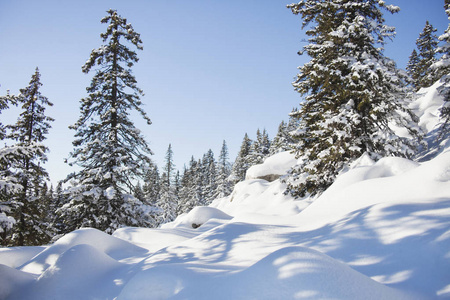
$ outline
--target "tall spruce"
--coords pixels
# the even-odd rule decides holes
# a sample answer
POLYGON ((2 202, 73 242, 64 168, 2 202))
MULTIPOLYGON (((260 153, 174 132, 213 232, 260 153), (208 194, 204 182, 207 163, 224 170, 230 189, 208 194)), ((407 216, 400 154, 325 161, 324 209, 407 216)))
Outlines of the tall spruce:
POLYGON ((420 58, 416 50, 414 49, 411 54, 409 58, 409 60, 406 67, 407 72, 411 80, 411 84, 415 89, 419 89, 420 87, 420 83, 421 75, 419 69, 420 58))
POLYGON ((157 203, 157 207, 160 209, 159 224, 163 224, 174 220, 177 214, 178 199, 175 193, 175 186, 173 185, 174 177, 175 166, 173 162, 173 151, 170 143, 166 153, 165 160, 164 171, 161 177, 161 181, 160 196, 157 203))
POLYGON ((130 69, 138 60, 136 52, 131 50, 127 45, 133 46, 139 50, 143 49, 140 36, 127 21, 114 10, 109 10, 101 22, 107 25, 106 31, 100 35, 104 44, 93 51, 82 69, 83 73, 95 72, 91 84, 87 89, 89 95, 81 100, 80 117, 70 128, 76 131, 74 143, 75 150, 70 154, 70 163, 79 166, 79 171, 70 175, 67 180, 72 180, 73 184, 69 191, 71 201, 62 207, 59 212, 67 223, 68 229, 72 230, 82 227, 93 227, 109 233, 122 226, 144 226, 148 224, 145 214, 147 207, 132 195, 137 180, 141 179, 150 163, 149 157, 152 153, 140 131, 135 127, 129 116, 131 110, 137 111, 149 126, 152 122, 142 108, 140 97, 144 92, 137 87, 135 78, 130 69))
POLYGON ((233 184, 233 185, 245 179, 246 172, 251 165, 250 160, 251 150, 253 142, 246 133, 244 137, 238 154, 232 167, 231 175, 230 176, 230 180, 233 184))
POLYGON ((416 40, 416 44, 419 51, 418 56, 419 56, 419 60, 416 66, 416 73, 418 78, 416 88, 427 87, 431 86, 438 78, 436 78, 436 74, 431 67, 436 61, 436 51, 438 44, 438 39, 434 32, 438 31, 427 21, 423 30, 420 34, 418 39, 416 40))
POLYGON ((231 194, 232 188, 231 183, 228 179, 231 173, 231 166, 229 162, 229 154, 227 145, 224 139, 217 163, 217 189, 215 194, 218 198, 222 198, 227 196, 231 194))
MULTIPOLYGON (((7 246, 9 234, 16 221, 12 215, 13 208, 16 206, 11 196, 20 191, 23 187, 18 183, 18 179, 15 173, 11 168, 11 166, 16 165, 15 160, 20 156, 17 152, 17 147, 6 147, 0 148, 0 245, 7 246)), ((8 94, 5 96, 0 96, 0 115, 4 109, 8 109, 10 104, 17 104, 16 100, 8 94)), ((0 122, 0 142, 5 138, 6 132, 5 125, 0 122)))
POLYGON ((300 53, 306 52, 311 58, 309 62, 299 68, 300 72, 293 84, 296 91, 305 97, 299 110, 291 116, 297 118, 299 125, 294 134, 298 142, 295 149, 296 156, 301 162, 291 170, 290 175, 287 179, 288 191, 294 196, 314 195, 322 192, 333 183, 337 175, 352 161, 366 153, 374 159, 390 155, 394 155, 410 157, 414 154, 415 144, 412 139, 401 137, 396 134, 390 125, 392 123, 406 128, 411 135, 417 136, 416 117, 407 109, 404 100, 408 91, 405 87, 406 76, 397 69, 395 63, 384 56, 382 46, 395 35, 395 29, 384 24, 382 8, 391 13, 397 12, 400 8, 375 0, 362 1, 352 0, 304 0, 288 6, 294 14, 300 15, 303 19, 303 28, 310 25, 306 33, 310 38, 309 43, 300 53))
POLYGON ((42 217, 42 211, 46 205, 41 200, 39 194, 45 183, 45 180, 49 180, 48 174, 42 165, 47 161, 46 153, 49 149, 42 143, 46 138, 47 133, 51 127, 50 122, 55 120, 45 115, 46 108, 53 105, 40 91, 42 84, 40 80, 41 75, 37 67, 29 84, 26 88, 20 90, 20 94, 17 98, 18 104, 21 105, 22 111, 16 123, 7 127, 10 131, 7 137, 15 142, 13 147, 17 150, 15 158, 9 162, 9 168, 13 170, 18 182, 22 187, 20 191, 13 196, 15 202, 14 217, 17 222, 13 228, 11 233, 10 244, 17 245, 38 245, 50 241, 52 234, 49 229, 49 225, 42 217))
MULTIPOLYGON (((440 109, 440 132, 438 135, 438 140, 443 138, 447 138, 450 134, 450 23, 444 33, 438 37, 442 44, 437 48, 437 53, 441 54, 440 58, 431 66, 437 78, 442 80, 443 84, 438 91, 444 98, 444 105, 440 109)), ((444 8, 449 20, 450 21, 450 0, 445 0, 444 8)))

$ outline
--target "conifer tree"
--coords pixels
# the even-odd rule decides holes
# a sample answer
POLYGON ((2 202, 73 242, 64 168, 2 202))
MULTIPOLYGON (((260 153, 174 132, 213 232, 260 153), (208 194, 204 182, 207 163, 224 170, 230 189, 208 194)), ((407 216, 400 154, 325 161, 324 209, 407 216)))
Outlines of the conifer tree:
POLYGON ((420 85, 419 81, 421 77, 421 75, 419 71, 419 65, 420 59, 418 55, 416 50, 414 49, 410 55, 408 63, 406 67, 407 72, 411 79, 411 83, 412 85, 415 89, 419 89, 420 85))
POLYGON ((338 174, 352 161, 366 153, 374 159, 389 155, 410 156, 414 155, 415 143, 411 140, 397 136, 390 126, 391 122, 406 128, 411 135, 418 136, 415 122, 417 118, 407 109, 404 100, 408 91, 404 87, 405 76, 397 70, 394 62, 383 55, 381 46, 394 35, 394 27, 385 26, 382 9, 394 14, 400 8, 375 0, 362 1, 350 0, 304 0, 288 6, 294 14, 302 15, 304 27, 311 25, 306 34, 310 36, 310 44, 303 48, 312 59, 301 68, 293 87, 306 98, 295 116, 300 124, 294 134, 298 142, 295 149, 296 157, 303 161, 293 168, 287 181, 288 191, 294 196, 314 195, 322 192, 331 185, 338 174))
POLYGON ((434 34, 437 30, 426 20, 426 25, 416 41, 416 44, 419 51, 418 55, 419 57, 419 61, 416 66, 416 70, 418 78, 418 85, 416 88, 424 87, 428 87, 432 85, 437 79, 435 74, 430 67, 436 62, 436 51, 438 43, 438 37, 434 34))
POLYGON ((251 152, 252 145, 253 143, 246 133, 242 142, 240 150, 233 165, 230 177, 230 181, 235 184, 245 179, 246 172, 251 165, 249 159, 251 152))
POLYGON ((14 245, 38 245, 49 241, 52 234, 48 230, 48 225, 42 218, 43 203, 39 199, 39 193, 49 175, 41 165, 47 161, 46 152, 48 152, 48 148, 42 144, 45 139, 53 119, 45 115, 46 107, 54 105, 39 91, 42 84, 40 80, 40 73, 37 67, 35 72, 32 76, 29 86, 20 90, 20 94, 17 100, 23 110, 15 125, 6 126, 11 131, 7 137, 15 142, 14 147, 18 150, 18 154, 9 166, 16 174, 17 182, 21 185, 22 189, 14 195, 16 204, 14 216, 17 222, 12 231, 10 243, 14 245))
POLYGON ((217 189, 217 182, 216 165, 213 151, 210 148, 204 155, 202 159, 201 166, 201 175, 200 173, 201 178, 202 198, 200 205, 207 206, 217 197, 216 193, 217 189))
POLYGON ((217 189, 215 194, 218 198, 222 198, 227 196, 231 194, 232 188, 230 181, 228 179, 231 173, 231 168, 230 164, 228 160, 228 148, 226 143, 224 139, 223 143, 217 164, 217 189))
MULTIPOLYGON (((12 215, 13 208, 17 206, 14 202, 13 195, 21 191, 22 187, 19 183, 19 180, 11 166, 18 164, 17 158, 20 157, 20 149, 16 147, 6 147, 0 148, 0 245, 4 246, 8 245, 8 237, 10 232, 16 221, 12 215)), ((16 105, 17 103, 15 98, 9 95, 9 93, 5 96, 0 96, 0 115, 4 109, 8 109, 10 104, 16 105)), ((0 142, 5 138, 6 132, 4 124, 2 124, 0 119, 0 142)))
POLYGON ((139 50, 143 49, 140 36, 127 21, 114 10, 109 10, 101 22, 107 25, 106 32, 101 34, 104 45, 93 50, 90 57, 82 68, 83 73, 88 73, 96 68, 91 84, 87 89, 89 95, 81 100, 80 117, 70 128, 75 130, 74 150, 70 155, 70 164, 78 165, 81 170, 69 176, 67 180, 72 180, 74 186, 69 190, 71 201, 62 207, 59 211, 70 231, 82 227, 93 227, 109 233, 122 226, 146 226, 148 221, 144 215, 148 208, 131 194, 137 181, 142 178, 150 162, 149 157, 152 153, 146 141, 129 117, 130 110, 137 111, 149 126, 152 122, 142 108, 140 97, 144 93, 136 85, 136 80, 130 69, 138 60, 137 54, 126 45, 135 46, 139 50))
MULTIPOLYGON (((444 105, 441 107, 440 112, 441 125, 440 126, 440 133, 438 136, 438 140, 448 136, 450 132, 450 63, 450 22, 448 26, 443 34, 439 36, 439 40, 443 43, 437 48, 437 53, 441 53, 441 57, 432 66, 433 71, 436 77, 437 78, 442 80, 443 84, 439 90, 439 93, 443 96, 444 100, 444 105)), ((444 8, 449 20, 450 20, 450 0, 445 0, 444 8)))
POLYGON ((175 169, 175 166, 173 162, 173 153, 172 148, 170 143, 168 149, 166 153, 166 160, 163 173, 161 177, 161 184, 160 197, 156 206, 160 209, 159 224, 163 224, 174 220, 177 214, 178 199, 175 194, 175 191, 173 183, 173 173, 175 169))
POLYGON ((156 164, 151 163, 151 164, 144 178, 144 184, 142 188, 143 190, 144 199, 145 203, 151 206, 155 206, 159 198, 160 194, 161 185, 161 181, 158 168, 156 164))

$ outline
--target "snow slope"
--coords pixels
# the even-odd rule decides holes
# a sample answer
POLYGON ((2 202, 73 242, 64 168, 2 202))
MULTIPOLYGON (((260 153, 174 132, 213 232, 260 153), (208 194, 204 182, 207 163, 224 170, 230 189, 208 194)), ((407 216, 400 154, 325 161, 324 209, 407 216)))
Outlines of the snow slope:
MULTIPOLYGON (((278 154, 250 170, 248 180, 239 183, 229 197, 218 199, 209 207, 198 207, 158 229, 136 228, 121 228, 111 236, 94 229, 80 229, 64 236, 53 244, 40 247, 20 247, 0 249, 0 299, 450 299, 450 149, 441 144, 429 159, 419 163, 400 158, 388 157, 375 162, 364 156, 356 162, 322 195, 314 199, 295 199, 284 194, 285 185, 278 180, 270 182, 258 178, 273 174, 281 175, 295 160, 287 153, 278 154)), ((435 130, 430 127, 436 117, 425 113, 431 106, 421 104, 427 101, 436 105, 443 100, 429 95, 435 91, 436 86, 413 103, 421 116, 424 130, 435 130)))

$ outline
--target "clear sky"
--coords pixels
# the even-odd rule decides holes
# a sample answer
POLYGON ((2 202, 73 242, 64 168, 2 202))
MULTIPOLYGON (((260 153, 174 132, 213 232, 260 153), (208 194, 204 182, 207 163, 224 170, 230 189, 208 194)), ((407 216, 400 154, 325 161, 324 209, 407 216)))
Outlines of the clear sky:
MULTIPOLYGON (((0 96, 9 90, 14 94, 27 86, 36 67, 40 69, 43 86, 40 92, 55 104, 46 114, 56 119, 45 143, 50 149, 46 166, 53 182, 62 179, 73 170, 62 162, 72 149, 74 131, 67 128, 79 118, 79 100, 87 95, 85 89, 90 83, 93 73, 83 75, 81 68, 92 50, 103 44, 99 36, 107 28, 99 22, 109 8, 116 9, 121 16, 127 18, 142 38, 144 50, 138 52, 139 62, 132 68, 139 86, 145 93, 142 103, 153 124, 149 126, 137 116, 134 123, 144 134, 154 154, 153 158, 161 169, 167 147, 171 143, 177 168, 181 170, 193 154, 198 160, 210 147, 218 157, 224 139, 228 143, 230 154, 230 162, 234 160, 245 132, 253 139, 258 128, 267 130, 272 139, 280 122, 288 119, 288 113, 302 101, 291 85, 298 67, 309 60, 307 56, 298 56, 297 51, 301 49, 306 35, 301 29, 301 18, 292 14, 286 7, 289 1, 269 0, 189 0, 142 0, 138 1, 98 0, 63 1, 59 0, 0 0, 0 96)), ((448 20, 443 9, 444 0, 387 0, 385 2, 401 6, 401 12, 392 16, 386 14, 386 24, 397 27, 397 38, 386 46, 385 56, 395 59, 401 68, 405 67, 416 40, 428 19, 441 35, 447 27, 448 20)), ((4 124, 15 122, 17 110, 9 110, 0 115, 4 124)))

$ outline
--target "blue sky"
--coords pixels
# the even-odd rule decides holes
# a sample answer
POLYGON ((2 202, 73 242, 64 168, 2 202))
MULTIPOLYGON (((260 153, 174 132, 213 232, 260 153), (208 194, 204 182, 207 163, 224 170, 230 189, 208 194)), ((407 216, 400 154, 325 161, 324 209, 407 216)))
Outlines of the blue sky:
MULTIPOLYGON (((105 32, 105 26, 99 22, 109 8, 115 9, 132 24, 135 30, 141 34, 144 50, 138 52, 139 62, 132 68, 139 86, 146 93, 142 100, 146 111, 153 123, 149 126, 137 116, 134 123, 145 135, 154 154, 153 158, 161 168, 168 145, 172 144, 176 166, 181 170, 193 154, 198 160, 210 147, 218 157, 223 139, 227 142, 230 153, 230 162, 234 160, 246 131, 253 139, 258 128, 267 130, 271 139, 276 133, 278 125, 301 100, 291 84, 297 72, 297 67, 308 61, 308 56, 298 56, 297 52, 304 44, 300 41, 306 37, 301 28, 301 18, 292 14, 285 6, 291 2, 272 0, 212 0, 170 1, 156 0, 126 1, 86 0, 72 1, 50 0, 0 0, 0 94, 5 95, 7 88, 14 94, 27 85, 36 67, 40 69, 43 86, 41 92, 55 104, 46 113, 55 119, 46 142, 50 150, 46 167, 53 181, 62 179, 73 170, 62 162, 71 150, 74 132, 67 128, 79 118, 79 100, 86 96, 86 89, 94 73, 82 74, 81 68, 93 49, 101 45, 100 33, 105 32)), ((401 6, 401 12, 392 16, 386 14, 386 24, 397 27, 397 38, 386 46, 385 56, 395 59, 400 67, 404 68, 427 19, 441 34, 447 27, 448 21, 443 9, 444 0, 393 0, 385 2, 401 6)), ((17 110, 9 110, 0 115, 3 123, 15 122, 17 110)))

